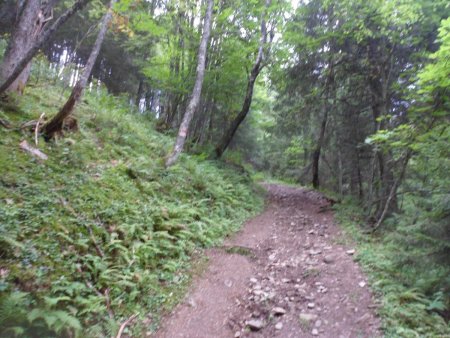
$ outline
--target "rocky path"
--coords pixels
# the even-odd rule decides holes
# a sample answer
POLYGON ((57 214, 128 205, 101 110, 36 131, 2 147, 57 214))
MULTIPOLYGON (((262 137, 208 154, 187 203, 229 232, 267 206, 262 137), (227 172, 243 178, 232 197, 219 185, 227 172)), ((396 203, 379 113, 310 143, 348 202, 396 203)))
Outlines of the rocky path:
POLYGON ((163 338, 184 337, 188 338, 253 337, 328 337, 333 338, 356 337, 381 337, 379 320, 375 314, 375 303, 364 276, 353 259, 354 249, 340 244, 341 233, 333 220, 333 214, 327 207, 327 201, 319 193, 303 189, 271 184, 265 186, 268 191, 268 205, 265 212, 246 223, 243 229, 219 248, 208 251, 209 267, 203 275, 198 277, 186 299, 163 323, 156 337, 163 338))

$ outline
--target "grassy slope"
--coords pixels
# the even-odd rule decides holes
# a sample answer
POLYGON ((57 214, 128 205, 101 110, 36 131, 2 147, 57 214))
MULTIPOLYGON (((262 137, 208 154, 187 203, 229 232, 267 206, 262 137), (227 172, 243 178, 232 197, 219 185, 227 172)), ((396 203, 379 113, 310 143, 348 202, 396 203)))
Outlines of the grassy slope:
MULTIPOLYGON (((239 227, 242 222, 262 206, 261 199, 253 190, 252 183, 244 173, 240 175, 220 164, 184 156, 179 164, 166 171, 163 166, 163 157, 171 146, 171 139, 154 131, 151 122, 144 117, 129 112, 130 108, 124 101, 107 95, 87 94, 76 114, 81 129, 56 142, 47 144, 40 139, 39 148, 50 157, 46 162, 39 161, 19 149, 19 142, 24 139, 33 144, 32 133, 0 129, 0 329, 1 336, 60 336, 102 337, 117 333, 121 321, 138 312, 139 318, 132 327, 134 334, 139 336, 155 327, 160 315, 180 297, 180 292, 189 280, 190 258, 199 248, 211 245, 239 227)), ((0 117, 18 123, 37 118, 43 111, 50 115, 61 105, 60 89, 48 86, 31 88, 18 102, 19 111, 4 107, 0 108, 0 117)))
POLYGON ((450 325, 436 312, 440 309, 445 309, 444 298, 438 291, 433 298, 425 295, 427 289, 439 275, 449 276, 449 267, 443 266, 429 259, 428 268, 420 267, 419 262, 424 261, 426 256, 415 257, 417 249, 417 244, 407 245, 404 241, 389 235, 389 231, 383 234, 382 230, 376 235, 363 234, 360 225, 364 223, 364 218, 359 207, 350 203, 336 204, 336 218, 346 231, 348 237, 356 241, 358 249, 357 259, 360 263, 369 277, 372 286, 382 301, 379 313, 383 321, 384 332, 386 337, 402 337, 406 338, 419 337, 450 337, 450 325), (404 256, 409 262, 404 261, 404 256))

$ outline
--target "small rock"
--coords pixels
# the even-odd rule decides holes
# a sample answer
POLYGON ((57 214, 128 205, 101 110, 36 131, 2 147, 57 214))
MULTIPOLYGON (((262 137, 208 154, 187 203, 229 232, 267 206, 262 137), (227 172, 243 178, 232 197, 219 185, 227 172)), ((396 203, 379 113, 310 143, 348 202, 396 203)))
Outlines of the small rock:
POLYGON ((317 320, 318 316, 319 315, 308 313, 301 313, 299 316, 299 317, 301 321, 310 322, 317 320))
POLYGON ((258 319, 251 319, 253 320, 248 320, 246 323, 249 328, 254 331, 257 331, 263 328, 264 326, 264 322, 262 320, 258 319))
POLYGON ((361 283, 360 281, 358 285, 362 288, 365 287, 366 283, 364 281, 361 281, 361 283))
POLYGON ((267 298, 271 300, 271 299, 275 298, 276 294, 276 293, 272 291, 273 292, 269 292, 267 295, 267 298))
POLYGON ((323 259, 323 262, 327 264, 330 264, 335 262, 335 260, 334 256, 330 255, 326 255, 323 259))
POLYGON ((287 311, 283 308, 279 307, 276 307, 272 309, 272 312, 276 315, 280 316, 285 314, 286 312, 287 311))
POLYGON ((276 331, 277 330, 281 330, 283 327, 283 323, 282 322, 278 322, 275 326, 276 331))
POLYGON ((194 299, 190 298, 188 301, 188 305, 194 308, 197 306, 197 305, 194 299))
POLYGON ((225 286, 229 287, 228 288, 232 287, 233 283, 232 281, 227 279, 227 280, 224 281, 225 286))
POLYGON ((251 279, 250 277, 250 282, 254 284, 258 283, 257 282, 257 279, 253 277, 251 279))
POLYGON ((234 336, 235 338, 239 338, 241 336, 241 332, 239 331, 237 331, 234 336))
POLYGON ((345 252, 349 255, 354 255, 355 251, 354 249, 350 249, 352 250, 348 250, 345 252))
POLYGON ((317 320, 315 323, 315 327, 318 328, 322 325, 322 321, 321 320, 317 320))
POLYGON ((307 306, 309 309, 313 309, 315 306, 315 304, 313 303, 308 303, 307 306))
POLYGON ((318 336, 319 335, 319 331, 318 330, 314 328, 311 333, 313 336, 318 336))
POLYGON ((284 278, 282 280, 283 283, 289 283, 290 281, 290 279, 284 278))

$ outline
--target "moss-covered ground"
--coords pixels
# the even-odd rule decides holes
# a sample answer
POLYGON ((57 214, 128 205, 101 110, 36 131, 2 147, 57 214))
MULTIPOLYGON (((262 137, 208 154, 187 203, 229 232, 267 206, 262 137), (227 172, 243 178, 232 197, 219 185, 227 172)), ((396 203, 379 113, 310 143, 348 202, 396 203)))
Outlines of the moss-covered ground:
MULTIPOLYGON (((135 313, 139 316, 125 329, 134 336, 143 336, 157 326, 160 316, 181 298, 197 260, 202 248, 217 244, 226 236, 239 228, 243 221, 262 208, 262 200, 248 175, 236 172, 223 163, 207 161, 199 157, 183 155, 178 165, 164 169, 164 158, 170 149, 173 139, 155 131, 151 119, 132 110, 126 99, 112 97, 104 92, 86 93, 76 112, 79 130, 66 134, 55 142, 46 143, 41 137, 37 147, 48 156, 48 160, 40 160, 21 150, 18 144, 24 140, 35 147, 33 130, 0 129, 0 336, 41 337, 99 337, 116 335, 121 323, 135 313)), ((55 113, 67 95, 61 95, 61 88, 47 84, 30 86, 23 97, 14 98, 0 108, 0 118, 8 120, 15 126, 38 118, 44 111, 48 117, 55 113)))

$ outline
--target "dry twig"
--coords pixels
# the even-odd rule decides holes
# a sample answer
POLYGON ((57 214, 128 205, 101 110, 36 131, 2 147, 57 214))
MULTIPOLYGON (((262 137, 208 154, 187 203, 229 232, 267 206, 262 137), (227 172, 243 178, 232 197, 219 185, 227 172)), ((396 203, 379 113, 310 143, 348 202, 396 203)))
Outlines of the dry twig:
POLYGON ((129 325, 139 314, 138 312, 130 317, 125 321, 121 324, 120 328, 116 337, 117 338, 121 338, 121 336, 127 325, 129 325))
POLYGON ((38 138, 39 130, 39 126, 41 123, 45 115, 45 113, 42 113, 39 118, 36 124, 35 129, 35 144, 38 145, 38 138))

